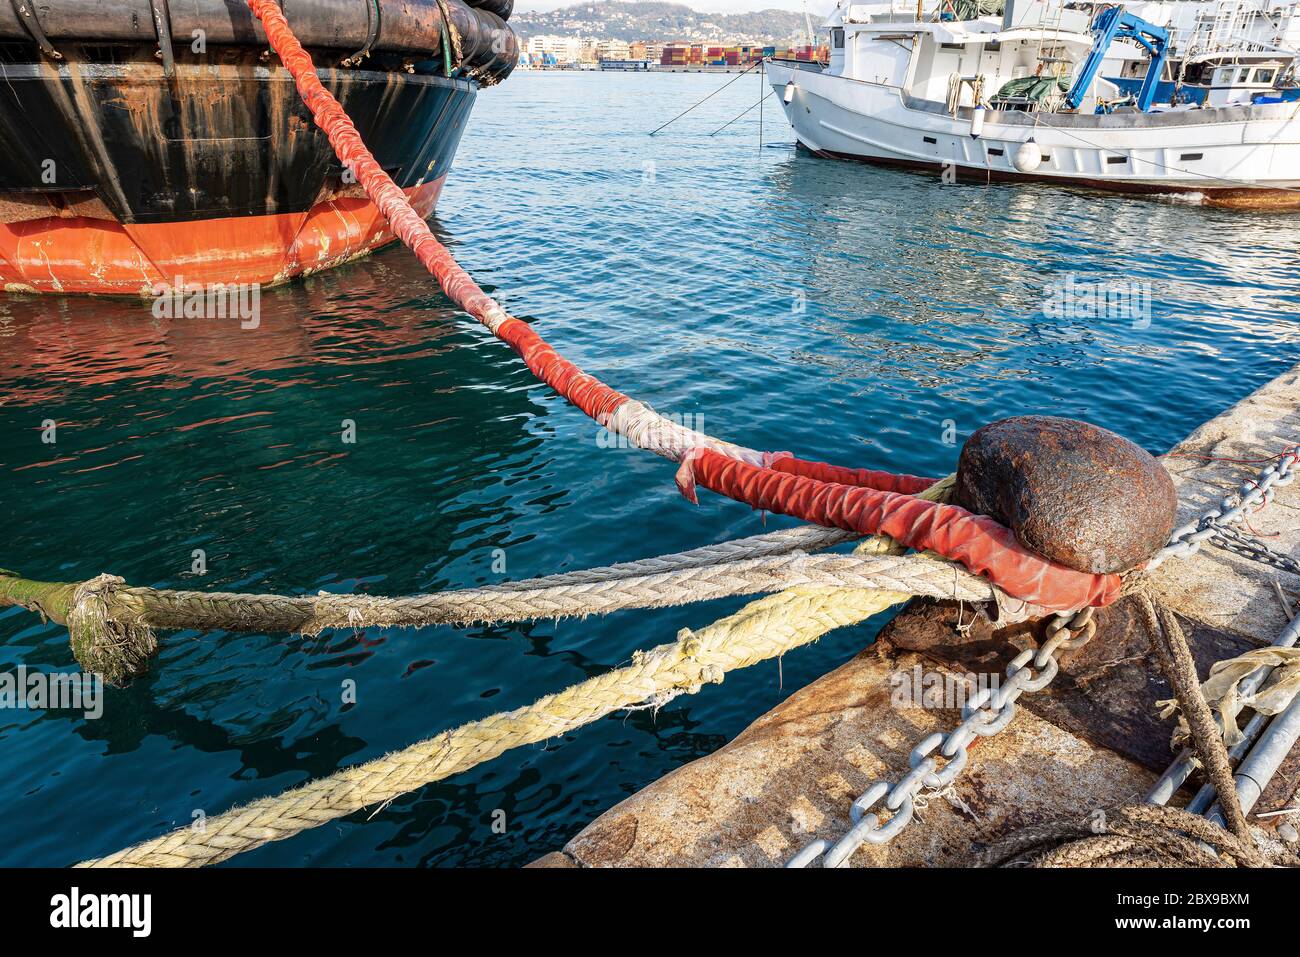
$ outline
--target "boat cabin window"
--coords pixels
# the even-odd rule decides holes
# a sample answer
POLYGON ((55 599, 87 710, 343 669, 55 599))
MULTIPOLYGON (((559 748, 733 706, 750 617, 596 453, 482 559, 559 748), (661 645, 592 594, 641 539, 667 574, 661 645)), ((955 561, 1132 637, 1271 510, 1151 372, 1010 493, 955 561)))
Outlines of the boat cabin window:
MULTIPOLYGON (((1238 68, 1230 67, 1223 67, 1215 71, 1215 85, 1225 85, 1244 84, 1250 82, 1251 68, 1247 66, 1238 68)), ((1256 70, 1256 82, 1272 82, 1272 70, 1256 70), (1260 80, 1260 74, 1268 74, 1268 80, 1260 80)))
POLYGON ((1256 83, 1268 84, 1273 82, 1275 71, 1270 68, 1265 69, 1256 69, 1254 79, 1256 83))
POLYGON ((845 33, 843 28, 833 28, 831 31, 831 44, 833 49, 843 49, 844 45, 845 33))

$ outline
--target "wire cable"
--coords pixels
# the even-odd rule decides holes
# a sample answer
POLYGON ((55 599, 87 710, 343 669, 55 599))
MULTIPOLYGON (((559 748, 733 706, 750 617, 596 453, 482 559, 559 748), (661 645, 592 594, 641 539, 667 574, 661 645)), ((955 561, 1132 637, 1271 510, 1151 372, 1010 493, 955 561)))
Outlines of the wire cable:
POLYGON ((761 58, 736 76, 664 124, 647 135, 653 136, 725 89, 765 61, 761 58))

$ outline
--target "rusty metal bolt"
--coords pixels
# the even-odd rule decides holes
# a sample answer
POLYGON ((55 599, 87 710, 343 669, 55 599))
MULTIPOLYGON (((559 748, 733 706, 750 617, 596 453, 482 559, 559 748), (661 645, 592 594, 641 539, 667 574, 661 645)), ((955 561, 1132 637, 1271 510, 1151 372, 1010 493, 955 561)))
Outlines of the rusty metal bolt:
POLYGON ((1147 560, 1166 543, 1174 525, 1177 499, 1171 478, 1160 462, 1146 451, 1113 432, 1076 420, 1045 416, 1017 416, 997 421, 976 431, 963 446, 957 470, 955 501, 967 510, 989 516, 1010 528, 1024 546, 1067 567, 1096 574, 1126 571, 1147 560))

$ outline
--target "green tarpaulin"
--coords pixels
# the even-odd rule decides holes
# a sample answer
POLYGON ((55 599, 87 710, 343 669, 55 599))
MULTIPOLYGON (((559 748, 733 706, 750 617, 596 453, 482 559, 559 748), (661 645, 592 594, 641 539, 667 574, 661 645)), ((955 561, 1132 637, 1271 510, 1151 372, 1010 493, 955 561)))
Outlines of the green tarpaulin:
POLYGON ((1027 100, 1037 103, 1054 91, 1066 92, 1070 88, 1067 80, 1050 77, 1038 77, 1032 76, 1013 80, 1005 84, 989 102, 995 104, 1002 100, 1027 100))

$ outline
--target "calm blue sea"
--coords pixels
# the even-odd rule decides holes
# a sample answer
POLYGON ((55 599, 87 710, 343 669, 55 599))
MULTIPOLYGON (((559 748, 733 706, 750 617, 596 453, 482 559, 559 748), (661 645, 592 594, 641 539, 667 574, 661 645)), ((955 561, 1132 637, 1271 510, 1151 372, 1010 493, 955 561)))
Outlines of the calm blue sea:
MULTIPOLYGON (((738 443, 850 464, 942 475, 953 468, 961 438, 998 416, 1035 412, 1087 418, 1158 452, 1300 359, 1296 216, 1237 213, 1043 187, 943 186, 935 179, 800 156, 772 98, 759 147, 759 111, 709 136, 759 97, 760 78, 747 76, 653 139, 645 134, 730 77, 521 73, 481 96, 443 198, 436 226, 472 274, 567 355, 620 389, 738 443), (1138 317, 1053 314, 1044 301, 1066 282, 1114 284, 1148 305, 1138 317)), ((402 594, 516 579, 664 553, 762 531, 760 515, 711 495, 695 508, 676 495, 670 464, 642 451, 603 447, 597 427, 535 382, 509 350, 454 310, 401 247, 262 296, 262 325, 154 319, 141 303, 11 296, 0 300, 0 564, 40 579, 79 580, 107 571, 155 587, 402 594), (190 573, 194 549, 207 554, 207 576, 190 573), (41 442, 43 421, 58 422, 56 445, 41 442), (341 442, 343 419, 356 423, 356 444, 341 442)), ((167 635, 152 675, 107 696, 103 716, 0 709, 0 865, 63 865, 108 852, 572 684, 739 607, 736 602, 508 627, 331 633, 318 638, 188 633, 167 635)), ((356 816, 237 858, 233 865, 515 865, 554 849, 605 809, 670 770, 714 750, 791 692, 861 649, 882 622, 872 621, 772 663, 739 673, 659 711, 616 716, 356 816)), ((0 669, 72 670, 66 631, 13 608, 0 614, 0 669)))

